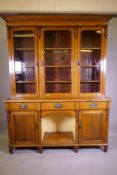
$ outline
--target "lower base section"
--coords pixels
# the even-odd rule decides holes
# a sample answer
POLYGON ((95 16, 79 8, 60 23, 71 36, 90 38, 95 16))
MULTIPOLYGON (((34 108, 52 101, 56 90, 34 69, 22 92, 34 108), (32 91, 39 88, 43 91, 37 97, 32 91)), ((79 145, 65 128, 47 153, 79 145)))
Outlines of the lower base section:
MULTIPOLYGON (((85 146, 81 146, 76 144, 76 145, 73 146, 73 145, 66 146, 68 145, 64 146, 66 145, 62 146, 63 145, 55 146, 58 148, 58 147, 61 148, 68 148, 69 147, 74 148, 74 152, 77 153, 80 147, 84 147, 85 146)), ((37 148, 39 153, 42 153, 43 152, 43 148, 50 147, 51 148, 55 147, 53 144, 53 146, 39 145, 41 146, 36 146, 35 148, 37 148)), ((16 146, 9 146, 9 153, 12 154, 13 154, 14 150, 17 148, 24 148, 24 146, 20 146, 16 145, 18 146, 14 145, 16 146)), ((86 146, 89 147, 97 147, 101 148, 104 152, 107 152, 108 148, 108 145, 96 145, 98 146, 94 145, 96 146, 86 146)), ((34 148, 34 147, 34 146, 31 147, 30 145, 30 148, 34 148)))

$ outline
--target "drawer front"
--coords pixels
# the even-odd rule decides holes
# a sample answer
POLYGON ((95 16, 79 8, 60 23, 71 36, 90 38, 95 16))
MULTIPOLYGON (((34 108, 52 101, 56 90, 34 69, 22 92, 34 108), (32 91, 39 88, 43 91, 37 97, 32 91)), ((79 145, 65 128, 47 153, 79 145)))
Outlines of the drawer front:
POLYGON ((53 103, 49 102, 47 103, 41 103, 41 110, 75 110, 75 103, 73 102, 51 102, 53 103))
POLYGON ((66 117, 71 117, 75 118, 75 111, 66 111, 68 110, 62 111, 54 111, 48 110, 50 111, 43 111, 41 112, 41 116, 42 118, 51 116, 52 118, 52 116, 55 117, 55 116, 60 117, 60 116, 64 117, 68 116, 66 117))
POLYGON ((90 110, 97 109, 106 109, 106 107, 107 103, 105 102, 80 102, 80 107, 78 108, 83 109, 92 109, 90 110))
POLYGON ((10 103, 9 108, 10 106, 10 110, 40 110, 40 104, 38 103, 27 103, 23 102, 25 103, 10 103))

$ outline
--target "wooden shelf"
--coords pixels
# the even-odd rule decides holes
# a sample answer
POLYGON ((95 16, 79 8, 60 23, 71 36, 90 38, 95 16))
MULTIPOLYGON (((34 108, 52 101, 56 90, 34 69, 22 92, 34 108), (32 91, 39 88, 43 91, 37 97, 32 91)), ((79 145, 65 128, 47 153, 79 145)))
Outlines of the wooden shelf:
POLYGON ((17 81, 16 83, 20 84, 24 84, 28 83, 31 84, 36 82, 34 81, 17 81))
POLYGON ((81 68, 95 68, 100 67, 100 65, 81 65, 81 68))
POLYGON ((43 140, 43 144, 46 145, 57 145, 55 144, 59 145, 70 144, 74 144, 75 142, 73 137, 73 133, 71 132, 45 132, 43 140))
POLYGON ((51 65, 49 66, 44 66, 47 68, 71 68, 71 66, 65 66, 59 65, 61 66, 55 66, 51 65))
POLYGON ((85 81, 80 81, 80 83, 100 83, 100 81, 92 80, 93 81, 88 80, 90 81, 87 80, 83 80, 85 81))
POLYGON ((81 51, 86 50, 100 50, 102 48, 98 47, 87 47, 85 48, 81 48, 81 51))
POLYGON ((46 83, 71 83, 71 81, 46 81, 46 83))
POLYGON ((30 66, 32 65, 26 65, 22 67, 25 68, 35 68, 35 65, 30 66))
POLYGON ((48 51, 71 51, 71 48, 46 48, 43 50, 48 51))
POLYGON ((30 37, 34 37, 34 34, 14 34, 14 37, 17 38, 23 38, 30 37))
POLYGON ((33 48, 15 48, 16 51, 33 51, 35 49, 33 48))

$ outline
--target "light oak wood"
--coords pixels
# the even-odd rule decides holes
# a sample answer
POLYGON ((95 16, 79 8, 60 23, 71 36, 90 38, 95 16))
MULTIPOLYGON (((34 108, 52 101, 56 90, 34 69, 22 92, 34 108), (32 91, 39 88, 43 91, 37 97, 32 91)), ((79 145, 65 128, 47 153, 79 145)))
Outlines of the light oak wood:
POLYGON ((23 103, 10 103, 9 106, 9 110, 13 110, 16 111, 14 110, 18 111, 17 110, 21 111, 21 110, 25 111, 29 110, 30 111, 36 110, 34 111, 39 110, 40 110, 40 104, 38 103, 25 103, 21 102, 23 103))
POLYGON ((106 105, 108 105, 104 102, 82 102, 81 101, 79 109, 80 107, 81 111, 83 108, 84 110, 87 109, 95 110, 100 109, 106 109, 106 105))
POLYGON ((11 97, 5 101, 5 105, 7 113, 9 140, 9 152, 13 153, 14 148, 21 147, 37 147, 41 152, 43 147, 70 147, 74 147, 77 152, 78 147, 87 146, 98 146, 103 147, 103 151, 107 151, 108 145, 108 129, 109 121, 110 99, 105 96, 106 64, 107 29, 109 20, 113 16, 109 15, 97 15, 65 14, 41 15, 43 14, 29 15, 10 15, 6 14, 1 16, 6 22, 8 33, 9 59, 10 87, 11 97), (75 121, 74 128, 75 133, 73 133, 67 129, 67 123, 65 127, 66 132, 61 131, 57 132, 54 131, 50 132, 48 131, 44 133, 44 137, 42 140, 43 134, 43 121, 48 116, 52 116, 60 117, 65 116, 74 120, 75 121), (90 34, 90 39, 85 36, 86 45, 82 44, 82 31, 95 31, 100 32, 100 45, 97 45, 91 40, 92 36, 90 34), (19 59, 24 64, 22 68, 24 72, 17 74, 15 71, 15 61, 19 59), (44 33, 47 31, 51 31, 51 37, 46 42, 50 44, 47 47, 44 33), (47 57, 50 62, 46 66, 45 61, 45 53, 52 53, 47 57), (88 62, 82 62, 83 58, 99 60, 95 63, 91 60, 88 62), (69 45, 69 35, 65 38, 65 33, 62 31, 69 31, 71 35, 69 45), (85 79, 82 79, 82 69, 88 70, 85 75, 85 79), (90 79, 91 70, 93 72, 92 75, 98 73, 97 77, 90 79), (88 85, 84 87, 85 93, 81 91, 81 83, 88 85), (28 38, 34 38, 34 48, 28 39, 28 38), (50 92, 46 91, 46 85, 48 82, 48 87, 51 85, 50 92), (61 74, 61 72, 66 69, 71 70, 61 74), (90 88, 89 84, 93 87, 95 86, 94 91, 90 88), (86 57, 82 57, 81 53, 85 53, 86 57), (51 69, 50 73, 46 73, 47 69, 51 69), (71 53, 69 63, 69 55, 64 53, 71 53), (60 89, 60 92, 56 91, 56 88, 60 89), (19 39, 17 44, 14 40, 19 39), (91 51, 95 56, 90 55, 91 51), (26 33, 26 31, 31 31, 31 33, 26 33), (30 52, 35 53, 31 56, 30 52), (99 82, 99 91, 97 85, 99 82), (57 59, 61 59, 59 63, 57 59), (58 83, 58 86, 53 85, 58 83), (92 41, 93 45, 90 45, 92 41), (96 56, 95 52, 98 52, 96 56), (59 68, 62 71, 58 71, 59 68), (99 56, 99 51, 100 53, 100 59, 99 56), (54 73, 53 69, 56 70, 54 73))
POLYGON ((37 113, 35 112, 23 112, 25 111, 21 112, 22 111, 17 112, 13 111, 12 113, 11 111, 11 116, 12 128, 11 133, 12 131, 12 136, 13 140, 12 143, 17 145, 22 144, 27 145, 38 144, 38 126, 37 113))
POLYGON ((59 115, 64 116, 71 117, 75 118, 75 111, 65 111, 67 110, 63 111, 60 111, 56 110, 58 111, 51 110, 49 111, 41 111, 41 117, 44 118, 42 117, 54 116, 58 116, 59 115))
POLYGON ((65 103, 60 102, 57 102, 53 103, 41 103, 41 110, 74 110, 75 108, 75 103, 71 102, 63 102, 65 103))
POLYGON ((80 26, 84 25, 84 26, 88 25, 89 26, 94 25, 98 26, 107 25, 109 20, 112 18, 112 15, 95 15, 85 14, 87 15, 79 14, 59 14, 41 15, 10 15, 6 14, 8 15, 1 15, 1 16, 6 22, 8 27, 9 26, 74 26, 78 25, 80 26))
POLYGON ((74 144, 75 143, 72 132, 52 132, 50 133, 46 132, 44 136, 43 143, 43 145, 62 145, 69 144, 67 145, 71 144, 74 144))
POLYGON ((84 144, 88 143, 89 144, 104 143, 104 134, 106 130, 105 129, 105 111, 99 110, 95 111, 87 110, 86 111, 82 111, 80 112, 79 127, 79 144, 84 144))

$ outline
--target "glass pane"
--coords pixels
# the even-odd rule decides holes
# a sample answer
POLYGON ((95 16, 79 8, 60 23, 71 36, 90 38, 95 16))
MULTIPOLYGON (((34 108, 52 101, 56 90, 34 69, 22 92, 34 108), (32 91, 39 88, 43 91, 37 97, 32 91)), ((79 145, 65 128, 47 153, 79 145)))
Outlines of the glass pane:
POLYGON ((98 67, 90 67, 86 68, 88 67, 83 67, 82 69, 81 67, 81 72, 80 77, 81 81, 87 81, 87 80, 91 81, 95 80, 96 81, 100 81, 100 68, 98 67))
POLYGON ((67 83, 46 83, 46 93, 69 93, 71 90, 71 84, 67 83))
POLYGON ((80 87, 81 85, 81 92, 84 93, 93 93, 96 92, 94 93, 99 92, 100 87, 100 83, 96 82, 98 83, 94 83, 86 82, 88 83, 82 82, 84 83, 81 83, 80 87))
POLYGON ((101 46, 101 32, 102 34, 101 30, 85 30, 81 32, 81 48, 100 48, 101 46))
POLYGON ((34 48, 34 33, 31 31, 16 31, 14 34, 14 42, 15 48, 34 48))
POLYGON ((44 36, 44 47, 47 48, 71 48, 71 35, 70 31, 64 30, 48 30, 50 31, 45 31, 44 36))
POLYGON ((45 66, 71 66, 71 52, 69 51, 64 52, 66 51, 45 51, 45 56, 44 54, 45 58, 45 66))
POLYGON ((34 33, 31 31, 17 31, 15 32, 14 33, 14 53, 15 67, 16 85, 16 93, 35 93, 35 67, 34 50, 34 33))
POLYGON ((71 33, 70 31, 62 30, 53 30, 51 31, 45 31, 44 36, 44 51, 45 49, 44 57, 45 75, 45 89, 46 93, 71 93, 71 33))
POLYGON ((80 73, 80 85, 81 83, 80 90, 83 93, 99 92, 100 90, 100 69, 101 51, 101 33, 103 33, 99 30, 85 30, 81 32, 81 42, 80 59, 81 64, 80 73))
POLYGON ((35 84, 33 83, 23 83, 25 84, 21 83, 17 83, 16 85, 17 93, 35 93, 36 89, 35 88, 35 84))
POLYGON ((101 50, 99 49, 95 50, 97 49, 86 49, 85 47, 84 51, 82 48, 81 53, 81 65, 100 65, 101 50))
POLYGON ((48 67, 50 68, 46 68, 45 71, 45 75, 46 81, 71 81, 71 68, 67 68, 55 67, 57 68, 53 67, 48 67))

